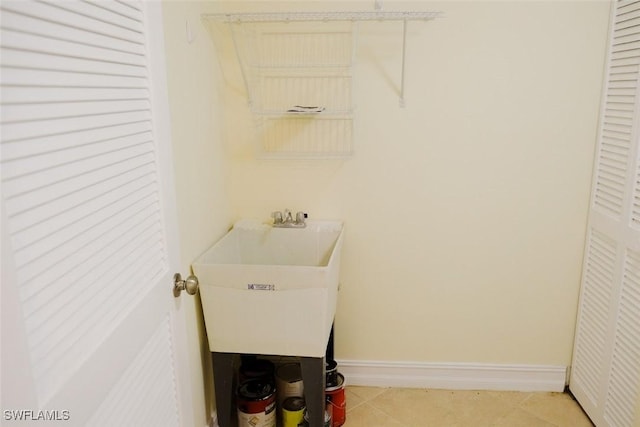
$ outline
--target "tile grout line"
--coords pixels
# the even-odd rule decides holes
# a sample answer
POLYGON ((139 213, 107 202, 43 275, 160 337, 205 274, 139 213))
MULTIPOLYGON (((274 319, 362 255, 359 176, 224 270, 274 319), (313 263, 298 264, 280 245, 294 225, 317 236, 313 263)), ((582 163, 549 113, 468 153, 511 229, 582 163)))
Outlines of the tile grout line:
MULTIPOLYGON (((538 413, 532 408, 528 408, 523 406, 528 400, 534 398, 534 394, 531 394, 518 405, 519 408, 524 411, 530 415, 535 417, 555 426, 560 426, 563 424, 559 424, 554 420, 552 420, 546 417, 542 416, 538 413)), ((592 426, 593 426, 593 423, 576 400, 572 398, 573 402, 592 426)), ((565 395, 569 395, 565 392, 547 392, 552 394, 565 395)))
MULTIPOLYGON (((573 416, 573 406, 580 407, 574 399, 566 399, 561 392, 554 392, 544 393, 532 392, 524 394, 511 395, 490 391, 476 390, 477 395, 484 394, 492 408, 496 403, 508 406, 507 410, 495 415, 494 424, 506 426, 510 417, 524 416, 529 417, 532 422, 543 424, 549 427, 558 427, 566 425, 566 420, 580 421, 577 425, 583 425, 582 422, 573 416), (559 416, 558 410, 566 412, 565 415, 559 416), (565 420, 566 415, 570 415, 570 417, 565 420), (566 406, 569 402, 572 405, 566 406)), ((357 404, 348 408, 349 413, 356 409, 357 416, 353 420, 359 425, 357 419, 368 412, 375 418, 384 417, 390 425, 405 425, 397 416, 403 417, 404 413, 399 413, 394 410, 393 402, 399 398, 394 391, 399 389, 394 387, 382 388, 372 388, 356 386, 356 390, 349 390, 357 404)), ((433 402, 442 410, 440 415, 446 419, 458 417, 457 411, 452 411, 453 407, 446 405, 442 406, 435 401, 433 402)), ((474 390, 438 390, 451 393, 462 392, 460 403, 474 404, 471 399, 463 394, 474 390)), ((434 390, 426 388, 418 388, 424 392, 429 392, 434 390)), ((415 402, 416 396, 414 392, 411 402, 415 402)), ((582 414, 588 420, 582 409, 582 414)), ((463 415, 468 418, 466 411, 463 415)))
POLYGON ((374 400, 385 393, 387 391, 391 389, 388 389, 377 395, 369 401, 367 402, 368 406, 379 412, 383 414, 390 419, 397 423, 403 426, 403 422, 402 422, 382 409, 371 403, 374 400))
MULTIPOLYGON (((373 401, 388 392, 395 388, 391 387, 386 389, 381 393, 380 393, 370 400, 369 405, 371 407, 383 414, 387 417, 400 425, 405 425, 405 423, 389 413, 383 409, 374 404, 373 401)), ((417 389, 425 392, 429 392, 430 388, 417 388, 417 389)), ((448 408, 447 413, 451 412, 448 408)))
POLYGON ((558 426, 556 423, 541 417, 537 413, 526 407, 524 407, 524 405, 528 400, 532 399, 534 395, 532 394, 531 394, 521 402, 518 404, 518 408, 524 411, 528 414, 536 418, 553 425, 557 427, 558 426))

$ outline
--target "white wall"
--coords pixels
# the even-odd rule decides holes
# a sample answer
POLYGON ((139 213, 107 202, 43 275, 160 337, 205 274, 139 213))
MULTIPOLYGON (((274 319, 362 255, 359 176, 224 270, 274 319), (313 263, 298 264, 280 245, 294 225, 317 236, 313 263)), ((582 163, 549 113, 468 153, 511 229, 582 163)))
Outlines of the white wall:
MULTIPOLYGON (((406 108, 398 108, 401 34, 399 24, 362 23, 355 69, 356 144, 354 157, 346 160, 270 161, 256 159, 252 122, 228 31, 223 24, 211 27, 216 43, 202 25, 199 14, 209 11, 287 9, 287 3, 170 1, 164 3, 170 96, 184 269, 238 217, 267 218, 272 210, 304 209, 314 218, 343 218, 347 227, 337 319, 336 356, 342 359, 566 365, 570 363, 609 10, 606 1, 384 2, 386 9, 405 8, 441 10, 446 16, 428 23, 411 23, 408 37, 406 108), (191 44, 185 40, 185 20, 189 20, 196 37, 191 44)), ((196 402, 195 407, 211 407, 210 369, 198 304, 194 300, 192 342, 202 350, 192 358, 194 377, 204 374, 207 402, 196 402)), ((296 2, 294 8, 372 9, 373 2, 296 2)))
MULTIPOLYGON (((218 80, 219 68, 212 41, 202 24, 201 14, 206 12, 207 2, 171 1, 163 4, 173 148, 180 236, 181 271, 183 275, 188 273, 193 260, 227 231, 232 222, 228 197, 228 164, 221 141, 222 125, 222 104, 218 98, 218 80), (186 30, 188 21, 193 40, 189 43, 186 30)), ((189 334, 190 365, 194 386, 193 403, 196 425, 205 426, 214 404, 211 364, 199 297, 184 295, 181 302, 185 304, 189 334)))
MULTIPOLYGON (((314 218, 342 218, 347 226, 337 318, 336 356, 343 359, 565 365, 570 363, 608 20, 608 2, 477 1, 473 2, 406 3, 384 2, 387 9, 405 7, 444 11, 445 17, 426 23, 411 23, 408 40, 406 109, 398 108, 401 32, 399 24, 361 23, 356 70, 356 146, 354 156, 346 161, 262 161, 255 158, 252 124, 234 59, 219 42, 227 78, 217 82, 225 97, 225 141, 230 157, 230 195, 235 215, 268 218, 270 211, 286 208, 305 210, 314 218)), ((271 6, 264 3, 228 2, 220 9, 268 10, 271 6)), ((303 4, 314 9, 333 6, 316 2, 303 4)), ((370 9, 372 4, 358 2, 350 6, 370 9)))

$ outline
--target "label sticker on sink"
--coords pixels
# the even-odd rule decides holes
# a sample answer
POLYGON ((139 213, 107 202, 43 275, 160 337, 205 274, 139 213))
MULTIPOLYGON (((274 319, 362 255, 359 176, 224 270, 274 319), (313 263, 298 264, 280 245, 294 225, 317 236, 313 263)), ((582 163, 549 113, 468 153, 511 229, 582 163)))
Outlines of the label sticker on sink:
POLYGON ((274 284, 248 284, 247 287, 248 290, 260 290, 275 291, 276 289, 274 284))

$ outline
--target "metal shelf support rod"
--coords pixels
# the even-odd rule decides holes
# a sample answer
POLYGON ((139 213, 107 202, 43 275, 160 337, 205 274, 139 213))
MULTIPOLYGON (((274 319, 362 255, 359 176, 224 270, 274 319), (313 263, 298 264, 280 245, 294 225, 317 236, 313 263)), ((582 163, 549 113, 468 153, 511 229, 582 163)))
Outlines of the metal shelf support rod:
POLYGON ((405 78, 406 74, 405 72, 406 50, 407 28, 407 20, 403 20, 403 37, 401 67, 401 82, 400 89, 399 106, 404 109, 405 105, 405 100, 404 96, 405 90, 405 78))
POLYGON ((291 12, 269 13, 224 13, 206 14, 202 16, 206 19, 227 22, 281 22, 324 21, 383 21, 430 20, 438 17, 443 13, 438 11, 340 11, 334 11, 330 12, 291 12))

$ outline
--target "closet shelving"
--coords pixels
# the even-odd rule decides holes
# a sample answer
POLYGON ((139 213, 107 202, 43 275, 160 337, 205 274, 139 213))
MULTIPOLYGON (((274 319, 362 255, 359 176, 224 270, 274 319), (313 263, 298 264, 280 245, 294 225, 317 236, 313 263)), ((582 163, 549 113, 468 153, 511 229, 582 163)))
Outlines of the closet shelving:
POLYGON ((353 67, 356 43, 356 27, 358 21, 403 21, 402 75, 400 99, 402 106, 404 98, 404 67, 407 20, 430 20, 439 16, 440 12, 404 11, 376 11, 351 12, 224 13, 203 15, 206 21, 228 23, 247 92, 249 105, 256 122, 259 138, 259 147, 263 157, 283 157, 308 158, 349 156, 353 150, 354 109, 353 98, 353 67))
POLYGON ((257 13, 227 13, 205 14, 204 18, 218 21, 231 22, 290 22, 319 21, 386 21, 393 20, 397 21, 412 20, 431 20, 441 15, 441 12, 431 11, 391 11, 375 10, 373 11, 330 11, 308 12, 289 12, 257 13))
POLYGON ((315 24, 298 22, 285 25, 270 23, 232 24, 232 33, 247 90, 252 111, 258 114, 313 115, 320 114, 343 114, 352 111, 351 103, 352 69, 355 46, 353 22, 315 24))

